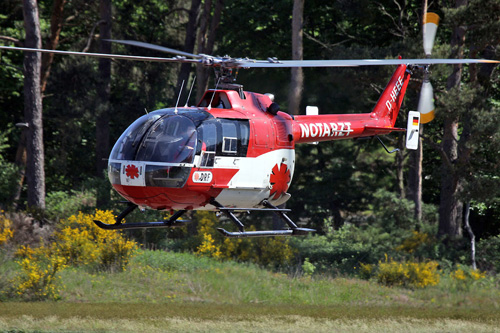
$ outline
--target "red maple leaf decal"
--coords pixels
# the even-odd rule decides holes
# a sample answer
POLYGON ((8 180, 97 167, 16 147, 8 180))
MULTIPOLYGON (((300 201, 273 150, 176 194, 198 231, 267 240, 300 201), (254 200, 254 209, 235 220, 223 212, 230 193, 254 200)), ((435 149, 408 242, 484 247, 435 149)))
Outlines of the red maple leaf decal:
POLYGON ((139 170, 136 166, 132 164, 133 165, 127 165, 125 169, 126 176, 132 179, 140 177, 139 176, 139 170))
POLYGON ((274 195, 273 199, 277 199, 285 193, 288 188, 291 178, 290 171, 285 163, 281 163, 281 165, 276 164, 273 168, 270 177, 270 182, 272 186, 271 193, 270 191, 270 196, 274 195))

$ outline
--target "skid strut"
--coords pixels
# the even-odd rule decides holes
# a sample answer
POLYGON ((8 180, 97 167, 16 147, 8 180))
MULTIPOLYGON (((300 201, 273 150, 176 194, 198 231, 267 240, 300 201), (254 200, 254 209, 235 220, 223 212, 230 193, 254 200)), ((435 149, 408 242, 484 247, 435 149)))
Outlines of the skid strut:
POLYGON ((229 232, 222 228, 218 228, 217 230, 226 237, 234 238, 257 237, 289 236, 297 236, 304 235, 317 230, 306 228, 300 228, 284 213, 290 211, 290 209, 281 209, 273 205, 266 200, 261 203, 267 208, 231 208, 225 207, 213 199, 210 203, 215 206, 220 211, 226 215, 237 227, 239 231, 237 232, 229 232), (274 230, 252 231, 245 231, 242 223, 234 214, 234 210, 241 211, 261 211, 272 212, 276 214, 287 224, 290 229, 284 230, 274 230))
POLYGON ((122 223, 122 220, 130 213, 138 207, 137 205, 130 202, 128 202, 128 207, 121 212, 115 220, 115 224, 107 224, 102 222, 98 220, 94 220, 94 223, 99 227, 106 230, 129 229, 158 228, 176 227, 184 225, 191 221, 185 220, 178 220, 187 210, 180 210, 173 214, 169 219, 165 221, 151 222, 129 223, 122 223))

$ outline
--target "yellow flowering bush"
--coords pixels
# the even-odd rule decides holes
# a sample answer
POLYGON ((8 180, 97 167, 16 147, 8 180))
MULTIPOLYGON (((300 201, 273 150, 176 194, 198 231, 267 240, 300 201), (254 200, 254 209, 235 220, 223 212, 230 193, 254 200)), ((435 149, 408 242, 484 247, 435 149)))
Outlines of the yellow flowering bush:
MULTIPOLYGON (((242 261, 250 261, 264 266, 273 265, 284 265, 290 262, 294 258, 295 254, 294 250, 290 245, 288 239, 279 237, 261 238, 247 238, 243 239, 237 238, 226 238, 221 236, 216 229, 217 220, 215 216, 212 212, 204 211, 196 211, 196 215, 198 219, 198 229, 199 245, 196 249, 196 254, 212 257, 219 259, 236 259, 242 261)), ((255 226, 248 226, 247 231, 255 231, 255 226)))
POLYGON ((417 231, 413 231, 411 236, 405 239, 402 243, 402 244, 397 247, 396 246, 396 250, 406 252, 411 254, 413 253, 419 248, 423 245, 429 244, 431 241, 431 239, 428 233, 425 233, 417 231))
POLYGON ((215 233, 217 232, 215 226, 216 221, 213 216, 210 212, 202 211, 196 213, 199 219, 198 226, 198 237, 201 237, 201 244, 197 247, 196 254, 204 256, 212 257, 217 259, 221 258, 220 245, 216 243, 215 239, 216 237, 215 233))
POLYGON ((405 262, 400 262, 388 259, 386 255, 385 261, 379 261, 375 276, 379 283, 389 286, 399 286, 421 288, 437 285, 439 283, 440 277, 438 269, 438 264, 436 261, 418 262, 407 261, 405 262))
POLYGON ((372 276, 374 272, 375 268, 376 267, 372 264, 364 263, 360 263, 358 272, 359 276, 363 279, 369 280, 372 276))
POLYGON ((0 246, 4 245, 5 244, 13 237, 12 222, 4 215, 4 211, 0 211, 0 246))
POLYGON ((54 234, 55 239, 53 251, 59 255, 66 258, 68 264, 90 266, 109 269, 117 268, 123 270, 128 264, 136 249, 138 248, 136 243, 127 239, 119 232, 112 230, 106 230, 99 228, 94 224, 93 220, 99 220, 105 223, 114 223, 114 217, 111 211, 96 210, 94 215, 81 213, 71 216, 66 220, 63 219, 61 229, 54 234))
POLYGON ((473 269, 460 265, 458 265, 456 269, 450 272, 450 277, 454 286, 460 290, 468 290, 475 283, 485 278, 487 273, 481 271, 477 269, 473 269))
POLYGON ((283 266, 291 262, 291 261, 295 256, 295 252, 289 243, 289 239, 285 237, 271 237, 267 238, 256 238, 251 240, 253 252, 252 261, 258 264, 266 266, 273 265, 283 266))
POLYGON ((60 230, 53 235, 54 241, 47 246, 41 246, 37 248, 32 248, 28 246, 21 246, 14 255, 18 258, 16 262, 22 267, 19 275, 11 281, 15 294, 19 297, 30 300, 55 300, 59 298, 60 282, 57 273, 69 265, 83 265, 95 268, 117 269, 123 269, 127 266, 137 247, 136 243, 125 239, 119 232, 103 230, 94 225, 93 219, 98 219, 106 223, 113 223, 114 219, 112 212, 97 210, 94 215, 79 213, 61 222, 60 230))
POLYGON ((212 236, 211 234, 206 233, 202 235, 203 239, 202 243, 198 248, 196 252, 199 255, 212 257, 217 259, 221 257, 220 246, 215 245, 215 241, 212 236))
POLYGON ((23 246, 16 253, 19 259, 15 261, 21 266, 21 273, 11 281, 16 296, 29 300, 56 300, 60 298, 59 293, 61 287, 60 277, 56 274, 67 266, 65 258, 52 254, 50 248, 43 246, 33 249, 28 246, 23 246))

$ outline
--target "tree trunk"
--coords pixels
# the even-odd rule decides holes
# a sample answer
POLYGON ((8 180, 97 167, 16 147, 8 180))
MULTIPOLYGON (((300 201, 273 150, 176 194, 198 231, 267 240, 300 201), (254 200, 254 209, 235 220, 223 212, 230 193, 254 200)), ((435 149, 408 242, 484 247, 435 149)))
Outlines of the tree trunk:
MULTIPOLYGON (((26 131, 24 128, 19 142, 16 155, 16 162, 15 162, 19 169, 19 179, 15 189, 13 197, 14 209, 18 209, 23 185, 26 171, 27 156, 26 147, 26 131)), ((62 27, 63 15, 62 17, 64 6, 67 0, 56 0, 54 3, 51 18, 51 33, 49 42, 43 48, 55 50, 57 47, 62 27)), ((40 86, 42 100, 44 94, 54 56, 51 52, 42 54, 40 86)))
MULTIPOLYGON (((292 23, 292 60, 303 60, 303 18, 304 0, 294 0, 292 23)), ((301 98, 302 98, 304 76, 303 75, 303 69, 299 67, 291 69, 291 79, 288 100, 289 105, 288 108, 290 114, 299 114, 301 98)))
MULTIPOLYGON (((422 139, 420 137, 419 145, 417 150, 410 152, 409 167, 409 196, 415 204, 414 213, 414 217, 417 221, 421 221, 422 217, 422 173, 423 151, 422 139)), ((421 123, 420 128, 420 135, 423 135, 423 126, 421 123)))
MULTIPOLYGON (((423 151, 422 140, 423 139, 419 138, 419 144, 417 150, 410 152, 409 159, 409 171, 408 180, 409 198, 415 203, 414 210, 414 217, 417 221, 421 221, 422 217, 422 172, 423 168, 422 164, 423 160, 423 151)), ((421 26, 422 34, 424 34, 424 19, 427 12, 428 0, 422 0, 422 19, 421 26)), ((421 124, 419 136, 421 137, 423 134, 423 124, 421 124)))
MULTIPOLYGON (((186 27, 186 33, 184 45, 184 51, 186 52, 193 53, 196 40, 196 31, 198 24, 201 5, 201 0, 191 0, 191 7, 189 13, 189 20, 186 27)), ((175 96, 179 95, 182 82, 187 82, 189 78, 189 75, 192 65, 187 63, 182 63, 177 82, 177 86, 175 96)))
MULTIPOLYGON (((49 42, 43 47, 46 49, 55 50, 58 46, 60 35, 62 28, 63 18, 63 14, 64 6, 67 0, 55 0, 53 6, 51 17, 51 21, 50 28, 51 32, 49 42)), ((44 53, 42 56, 42 67, 41 86, 41 90, 42 94, 44 93, 50 72, 51 67, 54 57, 54 53, 44 53)))
POLYGON ((397 146, 399 150, 395 153, 396 167, 396 174, 397 184, 399 196, 402 199, 406 198, 406 191, 404 181, 405 154, 405 137, 402 135, 398 135, 397 142, 397 146))
POLYGON ((464 220, 465 224, 465 228, 467 231, 470 237, 471 247, 471 264, 473 269, 475 270, 477 269, 476 258, 475 253, 476 255, 475 236, 469 222, 470 210, 470 202, 467 202, 465 210, 465 216, 464 220))
MULTIPOLYGON (((110 96, 111 59, 99 58, 99 80, 97 86, 97 91, 99 104, 97 109, 96 122, 96 176, 105 180, 105 171, 107 168, 107 159, 109 155, 109 136, 110 106, 109 100, 110 96)), ((111 43, 103 41, 105 39, 111 39, 111 31, 112 21, 111 10, 112 12, 111 0, 100 0, 100 40, 99 53, 111 53, 111 43)), ((97 200, 97 206, 101 207, 105 205, 109 202, 110 198, 109 190, 108 186, 104 186, 98 189, 97 200)))
POLYGON ((13 207, 16 210, 20 209, 20 200, 24 181, 26 172, 27 157, 26 146, 27 128, 23 127, 22 130, 16 153, 15 164, 19 170, 18 180, 15 186, 14 192, 12 197, 13 207))
MULTIPOLYGON (((24 100, 25 104, 24 109, 26 123, 28 124, 27 135, 27 170, 26 174, 28 189, 28 208, 45 209, 45 184, 44 161, 43 129, 42 112, 42 103, 40 82, 41 74, 41 54, 33 52, 26 52, 24 58, 24 100)), ((23 11, 26 36, 25 47, 34 48, 41 48, 41 35, 37 4, 36 0, 23 0, 23 11)))
MULTIPOLYGON (((207 0, 205 3, 202 15, 200 19, 200 29, 198 35, 198 53, 212 54, 214 49, 216 31, 220 23, 223 5, 223 0, 216 0, 212 16, 212 0, 207 0)), ((207 88, 209 76, 208 75, 209 71, 203 65, 197 65, 197 100, 199 101, 207 88)))
MULTIPOLYGON (((458 130, 459 122, 458 115, 451 110, 447 115, 444 122, 443 132, 442 149, 447 158, 442 162, 441 173, 441 186, 439 214, 439 221, 438 236, 446 236, 451 238, 462 237, 463 203, 459 196, 460 192, 463 187, 461 178, 455 166, 458 160, 458 130)), ((451 42, 452 52, 452 58, 463 58, 466 27, 462 26, 456 26, 453 30, 451 42)), ((460 83, 462 71, 462 65, 454 65, 452 74, 447 78, 447 90, 456 89, 460 88, 460 83)), ((467 5, 467 0, 457 0, 455 3, 455 8, 467 5)))

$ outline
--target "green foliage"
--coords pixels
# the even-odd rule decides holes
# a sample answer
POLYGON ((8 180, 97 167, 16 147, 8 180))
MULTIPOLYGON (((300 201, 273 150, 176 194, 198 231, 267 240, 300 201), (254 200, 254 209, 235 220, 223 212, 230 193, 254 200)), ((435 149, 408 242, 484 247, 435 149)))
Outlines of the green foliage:
POLYGON ((304 275, 309 277, 312 276, 316 269, 316 267, 309 261, 309 257, 304 260, 304 262, 301 267, 304 274, 304 275))
POLYGON ((69 192, 69 193, 62 191, 51 192, 47 194, 46 201, 46 213, 48 218, 53 220, 66 219, 78 212, 95 206, 95 201, 94 194, 88 191, 83 191, 79 192, 74 190, 69 192))
POLYGON ((306 238, 293 240, 293 245, 297 248, 297 252, 302 256, 309 259, 310 262, 316 266, 318 272, 327 272, 331 274, 353 274, 360 262, 369 263, 375 263, 385 253, 393 248, 394 244, 391 235, 379 228, 369 227, 365 229, 359 228, 349 224, 345 224, 342 228, 327 236, 310 236, 306 238))
POLYGON ((19 170, 14 163, 9 162, 5 156, 6 150, 10 147, 8 143, 8 135, 12 132, 11 129, 5 132, 0 133, 0 179, 3 179, 0 183, 0 207, 7 208, 12 202, 14 192, 19 181, 19 170))
POLYGON ((500 235, 481 240, 476 244, 477 252, 478 264, 480 268, 484 270, 496 272, 496 273, 500 272, 500 235))

